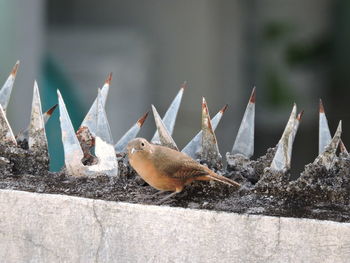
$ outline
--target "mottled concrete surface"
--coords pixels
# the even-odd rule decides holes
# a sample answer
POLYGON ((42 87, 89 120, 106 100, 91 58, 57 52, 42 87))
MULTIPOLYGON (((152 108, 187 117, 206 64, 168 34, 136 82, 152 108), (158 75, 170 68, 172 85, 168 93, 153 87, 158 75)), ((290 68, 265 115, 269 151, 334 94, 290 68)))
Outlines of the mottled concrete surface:
POLYGON ((230 213, 131 204, 96 200, 60 195, 41 194, 9 190, 0 190, 0 254, 1 262, 144 262, 342 262, 348 262, 350 255, 350 224, 315 220, 246 215, 230 213))

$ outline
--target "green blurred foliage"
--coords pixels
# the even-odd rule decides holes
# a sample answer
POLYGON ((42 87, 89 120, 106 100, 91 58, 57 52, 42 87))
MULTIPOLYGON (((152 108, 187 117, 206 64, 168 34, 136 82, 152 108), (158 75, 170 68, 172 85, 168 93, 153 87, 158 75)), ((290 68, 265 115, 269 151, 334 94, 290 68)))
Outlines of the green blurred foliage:
POLYGON ((287 36, 291 33, 294 32, 294 27, 289 23, 282 21, 273 21, 268 23, 264 26, 262 36, 263 40, 267 41, 268 42, 274 42, 282 39, 287 36))
POLYGON ((295 96, 292 91, 292 88, 286 80, 287 78, 283 77, 281 73, 279 73, 277 69, 271 69, 266 72, 266 84, 265 82, 266 90, 266 94, 267 102, 270 106, 275 107, 279 107, 290 106, 290 102, 291 100, 295 101, 295 96))
POLYGON ((324 38, 319 40, 307 42, 303 42, 291 43, 287 45, 285 53, 285 58, 288 65, 293 67, 296 66, 303 66, 307 64, 316 63, 323 59, 328 59, 330 54, 331 47, 331 43, 329 38, 324 38))
POLYGON ((331 47, 331 38, 327 36, 321 38, 301 41, 295 40, 296 36, 297 28, 292 24, 287 21, 271 21, 264 26, 262 36, 263 43, 268 43, 262 47, 267 53, 279 52, 280 56, 282 56, 282 63, 280 57, 274 60, 270 59, 263 65, 268 68, 264 72, 263 78, 266 89, 266 101, 270 107, 279 108, 287 106, 290 107, 290 100, 297 101, 295 90, 292 84, 291 85, 286 71, 291 70, 297 67, 304 67, 314 63, 325 62, 321 60, 329 60, 331 47), (279 67, 283 67, 284 71, 279 67))

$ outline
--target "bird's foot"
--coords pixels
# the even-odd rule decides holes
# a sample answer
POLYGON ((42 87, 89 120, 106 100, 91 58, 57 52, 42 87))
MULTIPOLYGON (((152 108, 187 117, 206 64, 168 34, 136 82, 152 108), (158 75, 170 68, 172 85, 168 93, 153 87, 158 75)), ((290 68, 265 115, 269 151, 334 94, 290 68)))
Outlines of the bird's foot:
POLYGON ((177 194, 177 192, 174 192, 166 196, 157 202, 156 201, 156 205, 161 205, 162 204, 169 199, 177 194))

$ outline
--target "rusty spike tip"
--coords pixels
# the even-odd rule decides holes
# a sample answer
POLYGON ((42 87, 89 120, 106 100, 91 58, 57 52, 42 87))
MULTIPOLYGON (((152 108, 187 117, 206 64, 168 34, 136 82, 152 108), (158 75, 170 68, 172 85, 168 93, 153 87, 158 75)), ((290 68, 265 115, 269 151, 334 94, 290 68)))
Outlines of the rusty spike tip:
POLYGON ((202 108, 206 108, 207 106, 206 102, 205 97, 202 97, 202 108))
POLYGON ((109 73, 105 82, 105 84, 106 84, 110 85, 112 80, 112 73, 113 72, 109 73))
POLYGON ((55 104, 54 106, 49 109, 46 113, 50 116, 51 116, 53 112, 54 112, 58 105, 59 104, 55 104))
POLYGON ((138 126, 141 127, 142 127, 144 123, 148 116, 149 112, 149 111, 145 113, 137 122, 138 126))
POLYGON ((13 68, 11 72, 11 75, 16 76, 20 62, 19 60, 18 60, 13 68))
POLYGON ((297 115, 297 119, 299 122, 302 118, 304 114, 304 110, 303 110, 297 115))
POLYGON ((322 99, 319 99, 319 113, 325 113, 324 107, 323 104, 322 99))
POLYGON ((249 102, 250 100, 250 103, 255 103, 256 101, 256 88, 254 85, 250 98, 249 102))
POLYGON ((223 105, 225 106, 219 111, 222 113, 223 113, 227 110, 228 106, 228 104, 223 105))
POLYGON ((208 109, 206 101, 204 97, 203 96, 202 103, 202 110, 205 110, 206 114, 208 114, 208 109))
POLYGON ((180 89, 184 89, 183 90, 188 88, 188 82, 186 81, 184 81, 180 87, 180 89))

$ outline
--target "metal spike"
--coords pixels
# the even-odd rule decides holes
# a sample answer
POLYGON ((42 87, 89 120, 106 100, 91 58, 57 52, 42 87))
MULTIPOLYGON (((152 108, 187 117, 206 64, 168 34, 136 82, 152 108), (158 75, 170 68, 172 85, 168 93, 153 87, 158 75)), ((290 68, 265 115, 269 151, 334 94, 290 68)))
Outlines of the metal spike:
POLYGON ((44 113, 43 114, 44 123, 46 124, 51 117, 56 108, 57 108, 58 104, 56 104, 44 113))
POLYGON ((140 130, 149 113, 150 112, 147 112, 127 131, 115 145, 115 151, 118 152, 124 152, 129 141, 130 141, 136 137, 140 130))
POLYGON ((171 136, 165 125, 162 120, 153 104, 152 106, 152 109, 156 125, 159 136, 160 144, 167 147, 177 150, 178 150, 178 148, 175 142, 171 136))
POLYGON ((303 110, 297 115, 295 123, 293 130, 293 136, 295 137, 299 127, 301 119, 302 119, 304 112, 304 110, 303 110))
MULTIPOLYGON (((165 126, 168 131, 170 136, 173 134, 174 127, 175 125, 176 119, 181 102, 184 90, 188 87, 186 80, 181 86, 180 89, 178 93, 170 105, 164 116, 162 120, 165 126)), ((159 136, 158 131, 156 131, 151 141, 153 143, 160 143, 160 139, 159 136)))
POLYGON ((14 136, 11 128, 8 121, 4 111, 1 104, 0 105, 0 142, 5 144, 12 145, 16 146, 17 144, 16 140, 14 136))
POLYGON ((244 156, 248 159, 253 156, 254 152, 254 133, 255 111, 255 97, 256 99, 255 86, 252 92, 241 123, 237 136, 232 149, 231 154, 240 154, 244 156))
POLYGON ((345 145, 341 139, 339 146, 341 154, 342 153, 346 155, 349 155, 348 151, 345 145))
POLYGON ((5 113, 9 102, 12 90, 16 76, 20 62, 21 61, 17 61, 10 74, 0 91, 0 103, 2 106, 5 113))
POLYGON ((96 132, 98 136, 95 137, 95 153, 98 159, 98 163, 96 165, 84 166, 81 161, 84 156, 80 144, 76 135, 61 95, 59 91, 57 91, 59 100, 60 118, 63 147, 64 147, 65 161, 66 168, 68 173, 73 176, 79 176, 96 175, 96 173, 102 173, 115 176, 118 175, 118 166, 113 145, 104 140, 109 140, 109 134, 99 128, 106 129, 106 123, 103 105, 103 98, 100 92, 98 96, 98 101, 96 106, 98 109, 97 127, 96 132))
POLYGON ((336 131, 334 136, 329 144, 327 145, 325 150, 315 159, 314 164, 317 164, 325 166, 328 171, 331 167, 332 167, 335 160, 336 154, 339 144, 341 140, 342 126, 342 121, 339 121, 339 123, 336 131))
POLYGON ((97 119, 96 136, 100 137, 103 140, 107 143, 113 145, 113 137, 110 128, 109 124, 104 107, 103 97, 102 96, 100 88, 98 91, 97 104, 97 119))
POLYGON ((45 129, 45 125, 43 116, 42 111, 40 96, 38 86, 36 81, 34 82, 33 95, 32 108, 28 134, 29 134, 28 142, 28 146, 31 150, 35 149, 48 152, 48 144, 45 129))
MULTIPOLYGON (((96 98, 93 103, 83 121, 80 126, 80 128, 83 127, 88 127, 90 132, 94 135, 96 131, 97 111, 97 98, 96 98)), ((101 93, 101 100, 104 108, 107 98, 108 94, 112 76, 111 72, 107 78, 102 88, 100 89, 101 93)))
POLYGON ((218 163, 221 163, 222 157, 219 151, 218 145, 217 142, 216 137, 211 124, 209 112, 205 98, 203 96, 202 103, 202 150, 200 156, 201 160, 207 161, 210 165, 214 165, 218 163))
POLYGON ((285 172, 290 169, 291 165, 292 148, 295 136, 301 119, 302 113, 297 116, 296 114, 297 110, 296 104, 294 104, 290 117, 283 133, 279 142, 278 143, 276 152, 270 167, 272 170, 285 172))
POLYGON ((325 112, 322 101, 320 98, 319 103, 319 155, 324 151, 332 139, 332 138, 328 124, 327 118, 325 114, 325 112))
POLYGON ((104 108, 104 104, 102 95, 100 90, 98 90, 97 105, 97 121, 95 141, 95 154, 98 159, 97 164, 93 165, 87 167, 88 171, 88 175, 90 174, 94 175, 94 173, 102 173, 106 174, 110 176, 118 176, 118 163, 116 158, 116 154, 114 149, 112 136, 110 128, 106 114, 104 108))
MULTIPOLYGON (((16 135, 16 139, 19 141, 28 141, 29 135, 29 125, 27 128, 21 131, 16 135)), ((57 108, 58 104, 56 104, 43 114, 44 123, 46 126, 46 124, 52 115, 56 108, 57 108)))
POLYGON ((112 137, 111 135, 109 126, 101 99, 101 96, 99 92, 98 105, 98 109, 97 128, 95 140, 95 154, 98 159, 98 164, 90 166, 88 168, 90 172, 97 172, 106 174, 110 176, 118 176, 118 163, 116 157, 116 155, 112 141, 112 137))
MULTIPOLYGON (((180 151, 188 155, 193 158, 197 158, 201 151, 202 143, 202 130, 195 135, 195 137, 180 151)), ((213 130, 215 131, 224 113, 227 109, 228 105, 227 104, 212 118, 211 122, 213 130)))
POLYGON ((84 156, 79 142, 77 138, 71 121, 64 102, 62 98, 61 94, 59 90, 57 90, 59 104, 60 118, 60 122, 64 152, 65 165, 68 173, 73 176, 82 176, 86 175, 87 170, 85 166, 81 162, 84 156))

